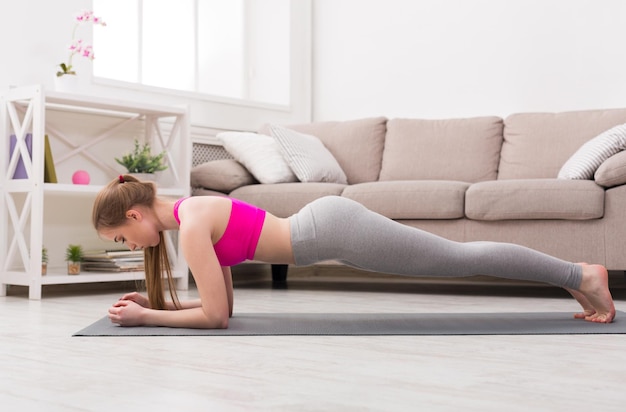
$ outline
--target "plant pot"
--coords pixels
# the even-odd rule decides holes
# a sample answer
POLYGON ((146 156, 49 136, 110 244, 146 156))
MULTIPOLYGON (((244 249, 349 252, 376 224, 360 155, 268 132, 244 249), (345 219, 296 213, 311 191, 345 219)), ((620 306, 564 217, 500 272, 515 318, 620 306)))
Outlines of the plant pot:
POLYGON ((81 271, 81 263, 79 262, 74 262, 68 261, 67 264, 67 271, 68 275, 79 275, 81 271))
POLYGON ((47 274, 47 262, 42 262, 41 267, 41 275, 44 276, 47 274))
POLYGON ((54 75, 54 87, 56 91, 71 93, 76 93, 80 92, 81 88, 80 81, 77 75, 68 75, 58 76, 54 75))
POLYGON ((158 174, 156 173, 129 173, 129 175, 131 175, 141 181, 151 181, 156 183, 158 180, 158 174))

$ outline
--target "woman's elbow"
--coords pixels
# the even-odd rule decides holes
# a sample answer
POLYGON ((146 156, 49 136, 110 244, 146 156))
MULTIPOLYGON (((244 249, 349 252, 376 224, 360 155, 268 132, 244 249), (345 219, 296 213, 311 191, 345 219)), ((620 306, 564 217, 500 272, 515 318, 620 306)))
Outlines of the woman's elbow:
POLYGON ((213 316, 206 316, 206 320, 204 323, 204 328, 211 329, 227 329, 229 325, 229 316, 227 312, 223 314, 213 314, 213 316))
POLYGON ((229 325, 229 317, 225 317, 221 319, 220 319, 218 323, 217 329, 227 329, 229 325))

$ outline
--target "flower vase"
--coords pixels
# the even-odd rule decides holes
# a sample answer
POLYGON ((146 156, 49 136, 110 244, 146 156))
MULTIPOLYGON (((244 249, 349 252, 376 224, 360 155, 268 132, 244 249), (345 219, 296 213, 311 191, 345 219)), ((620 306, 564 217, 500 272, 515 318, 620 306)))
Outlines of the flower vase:
POLYGON ((72 93, 78 93, 81 88, 79 79, 77 75, 73 74, 65 74, 67 75, 57 76, 55 74, 54 81, 54 86, 56 91, 72 93))

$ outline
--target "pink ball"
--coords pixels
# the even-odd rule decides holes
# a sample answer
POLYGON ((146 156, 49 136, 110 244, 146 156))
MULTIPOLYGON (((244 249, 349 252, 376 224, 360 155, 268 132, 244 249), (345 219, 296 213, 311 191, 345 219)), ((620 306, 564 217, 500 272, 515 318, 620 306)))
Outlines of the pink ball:
POLYGON ((74 173, 72 177, 72 181, 74 184, 85 185, 89 184, 90 182, 90 176, 87 171, 81 170, 79 170, 74 173))

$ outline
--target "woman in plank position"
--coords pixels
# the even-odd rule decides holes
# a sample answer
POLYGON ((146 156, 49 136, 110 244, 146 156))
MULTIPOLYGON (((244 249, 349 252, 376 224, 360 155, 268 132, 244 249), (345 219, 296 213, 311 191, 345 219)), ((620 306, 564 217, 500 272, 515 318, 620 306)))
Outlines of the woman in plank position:
POLYGON ((481 274, 513 279, 540 281, 563 287, 581 304, 584 311, 573 316, 589 321, 607 323, 612 322, 616 312, 608 286, 608 274, 604 266, 570 263, 515 244, 491 242, 454 242, 399 223, 371 211, 356 202, 336 196, 325 197, 314 201, 289 218, 279 218, 256 207, 228 197, 207 196, 170 200, 157 197, 154 183, 140 181, 130 175, 123 175, 108 184, 97 196, 93 210, 93 225, 102 238, 126 244, 131 250, 144 249, 147 297, 134 292, 125 295, 109 309, 109 319, 122 326, 151 325, 196 328, 227 328, 233 309, 233 289, 230 267, 248 259, 278 264, 308 265, 325 260, 337 260, 356 268, 371 271, 413 276, 461 277, 481 274), (177 299, 163 238, 164 230, 178 230, 181 247, 198 289, 200 300, 181 302, 177 299), (162 275, 166 272, 172 301, 165 301, 162 275))

